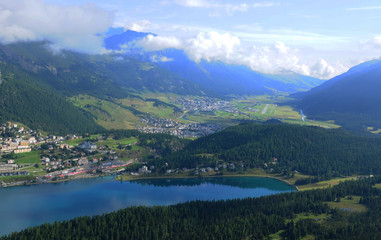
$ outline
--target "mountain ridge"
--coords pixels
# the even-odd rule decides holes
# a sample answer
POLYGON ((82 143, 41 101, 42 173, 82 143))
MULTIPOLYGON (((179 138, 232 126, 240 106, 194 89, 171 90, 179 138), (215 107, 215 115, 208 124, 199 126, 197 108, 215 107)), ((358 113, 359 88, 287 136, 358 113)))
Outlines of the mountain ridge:
POLYGON ((309 117, 326 120, 334 120, 346 127, 352 129, 363 130, 369 127, 381 128, 381 107, 375 104, 381 102, 381 96, 378 91, 381 87, 381 60, 374 60, 353 67, 349 71, 326 82, 320 86, 314 88, 307 92, 297 96, 300 100, 296 104, 297 107, 302 109, 309 117))
POLYGON ((295 92, 309 89, 322 83, 322 80, 293 73, 291 74, 266 74, 254 71, 248 67, 242 65, 228 64, 218 61, 209 61, 203 60, 196 62, 189 58, 183 50, 175 49, 167 49, 156 51, 147 51, 137 43, 150 33, 140 33, 129 30, 121 34, 118 34, 105 38, 105 47, 110 50, 117 51, 123 50, 125 55, 145 61, 153 62, 159 66, 172 72, 183 78, 191 81, 221 95, 242 94, 247 95, 270 94, 278 92, 295 92))

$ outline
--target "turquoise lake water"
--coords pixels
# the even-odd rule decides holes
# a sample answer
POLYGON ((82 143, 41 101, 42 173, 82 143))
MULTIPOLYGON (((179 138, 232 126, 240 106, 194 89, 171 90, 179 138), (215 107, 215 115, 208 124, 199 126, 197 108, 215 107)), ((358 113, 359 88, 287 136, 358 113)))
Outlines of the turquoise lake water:
POLYGON ((0 236, 6 234, 46 222, 53 222, 59 220, 67 220, 78 216, 102 214, 131 206, 143 205, 147 206, 162 205, 169 205, 194 200, 217 200, 252 197, 256 197, 278 193, 295 191, 295 188, 279 180, 268 178, 246 177, 231 177, 192 179, 149 179, 123 182, 115 181, 113 177, 108 177, 85 179, 53 184, 45 184, 4 188, 0 188, 0 236))

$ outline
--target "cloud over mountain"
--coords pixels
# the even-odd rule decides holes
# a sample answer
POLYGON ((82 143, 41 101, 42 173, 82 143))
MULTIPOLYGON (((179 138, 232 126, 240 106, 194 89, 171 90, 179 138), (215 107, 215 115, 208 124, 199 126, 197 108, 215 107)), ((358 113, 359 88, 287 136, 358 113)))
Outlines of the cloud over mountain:
POLYGON ((230 64, 237 64, 247 66, 256 71, 274 74, 290 71, 305 75, 326 79, 330 78, 345 70, 340 66, 333 67, 325 59, 319 59, 311 63, 305 63, 303 58, 297 49, 292 48, 279 41, 269 46, 265 46, 249 45, 242 42, 238 37, 228 33, 220 33, 212 31, 213 32, 199 32, 195 37, 182 39, 175 37, 169 37, 149 35, 137 43, 149 51, 157 51, 172 48, 184 50, 188 57, 194 61, 199 62, 203 59, 209 61, 221 61, 230 64))
POLYGON ((96 36, 96 34, 106 31, 112 24, 112 15, 108 12, 92 4, 60 6, 62 5, 49 4, 42 0, 14 0, 10 1, 0 1, 0 42, 7 43, 18 41, 35 40, 48 40, 53 42, 55 48, 64 48, 88 52, 100 52, 102 47, 103 40, 101 36, 96 36))

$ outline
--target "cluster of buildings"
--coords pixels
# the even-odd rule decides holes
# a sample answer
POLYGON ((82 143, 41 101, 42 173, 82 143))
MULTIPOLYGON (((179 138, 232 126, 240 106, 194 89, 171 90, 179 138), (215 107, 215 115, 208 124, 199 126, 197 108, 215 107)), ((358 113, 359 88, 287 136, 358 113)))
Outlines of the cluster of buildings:
POLYGON ((0 130, 0 153, 9 153, 13 152, 16 153, 31 152, 31 145, 38 144, 35 136, 36 132, 32 130, 27 130, 22 127, 18 127, 18 125, 9 122, 1 125, 0 130))
POLYGON ((147 126, 138 128, 139 131, 145 133, 165 133, 180 137, 200 137, 204 136, 209 135, 217 131, 222 129, 221 124, 201 123, 183 123, 170 119, 163 119, 150 116, 145 117, 147 118, 141 118, 141 122, 149 126, 147 126))
POLYGON ((177 97, 173 103, 177 105, 181 105, 183 111, 214 111, 223 109, 230 108, 230 102, 207 97, 177 97))
POLYGON ((22 127, 15 123, 8 122, 0 125, 0 154, 15 153, 19 153, 30 152, 34 146, 45 143, 50 143, 59 144, 65 140, 82 138, 81 136, 67 135, 66 137, 53 135, 44 136, 40 133, 34 130, 30 129, 26 129, 22 127))

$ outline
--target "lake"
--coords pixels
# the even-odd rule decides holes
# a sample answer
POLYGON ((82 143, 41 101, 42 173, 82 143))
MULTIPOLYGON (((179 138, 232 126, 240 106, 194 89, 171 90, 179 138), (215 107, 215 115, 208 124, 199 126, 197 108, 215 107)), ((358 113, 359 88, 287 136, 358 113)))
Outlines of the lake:
POLYGON ((248 177, 191 178, 177 179, 148 179, 122 182, 114 180, 113 175, 108 177, 84 179, 52 184, 45 184, 4 188, 0 188, 0 236, 32 226, 39 225, 45 222, 53 222, 57 220, 67 220, 78 216, 102 214, 131 206, 143 205, 147 206, 162 205, 169 205, 194 200, 216 200, 240 198, 255 197, 285 192, 295 191, 295 188, 281 181, 270 178, 248 177))

